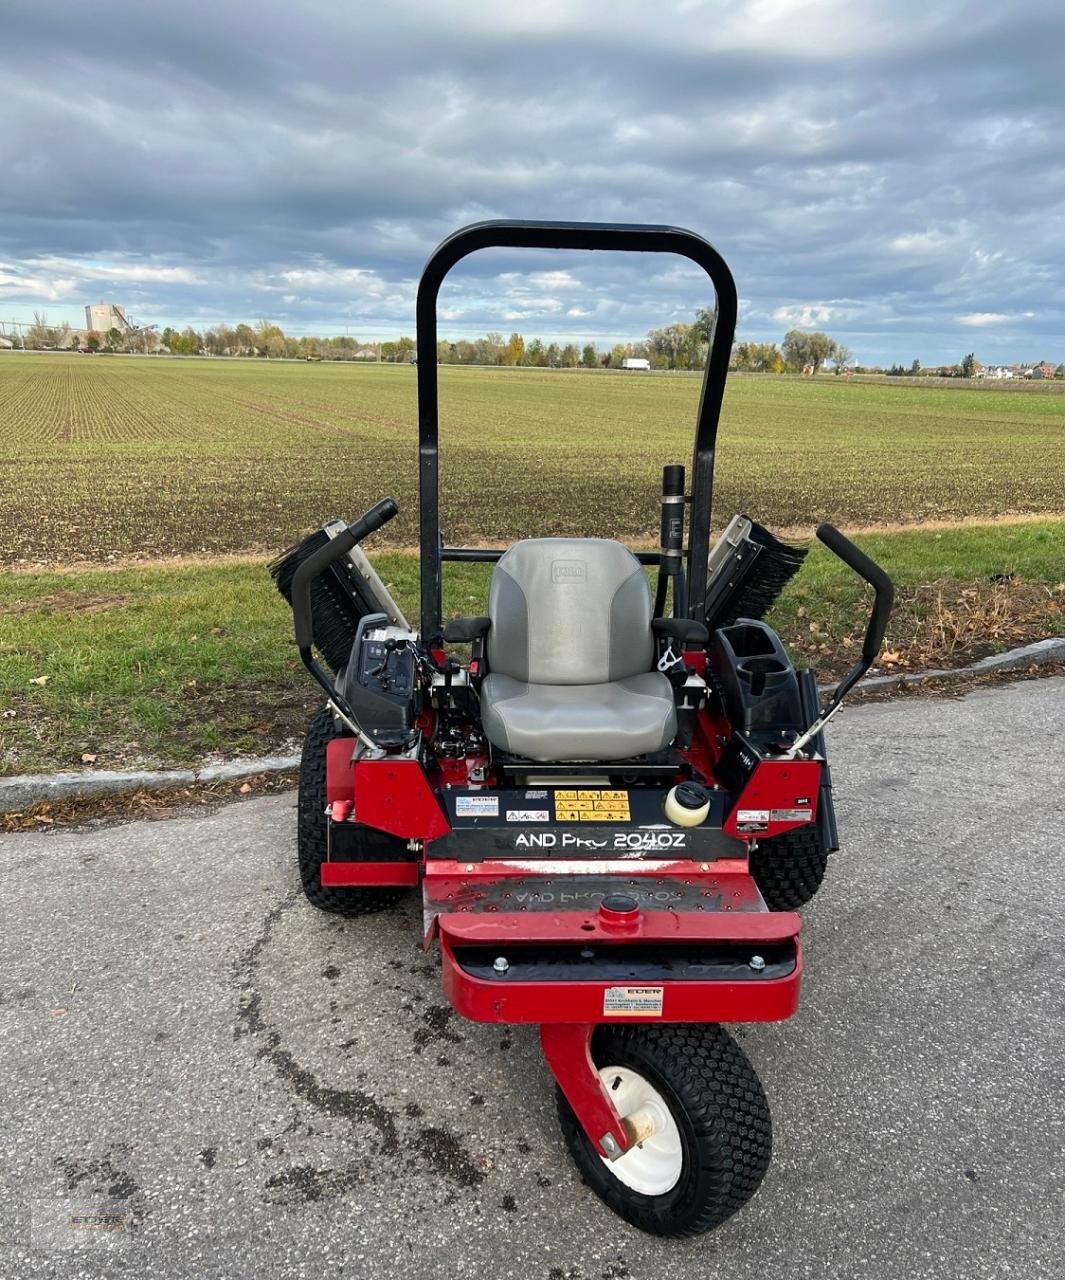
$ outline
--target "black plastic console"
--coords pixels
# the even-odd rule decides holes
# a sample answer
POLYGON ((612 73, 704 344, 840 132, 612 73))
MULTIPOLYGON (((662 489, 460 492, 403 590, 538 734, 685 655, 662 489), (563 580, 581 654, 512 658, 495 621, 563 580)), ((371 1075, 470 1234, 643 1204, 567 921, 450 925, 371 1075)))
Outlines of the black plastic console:
POLYGON ((801 732, 805 727, 804 713, 796 671, 775 632, 763 622, 741 619, 732 625, 715 631, 710 649, 710 665, 713 681, 724 704, 724 710, 733 727, 748 736, 775 735, 786 730, 801 732))

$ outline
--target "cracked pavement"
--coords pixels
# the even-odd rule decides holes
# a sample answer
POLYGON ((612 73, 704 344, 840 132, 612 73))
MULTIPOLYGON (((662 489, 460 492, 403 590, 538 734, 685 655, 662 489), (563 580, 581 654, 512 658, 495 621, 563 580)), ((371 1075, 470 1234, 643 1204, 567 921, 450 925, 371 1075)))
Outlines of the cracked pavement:
POLYGON ((0 841, 0 1058, 3 1074, 0 1273, 6 1280, 37 1277, 521 1276, 521 1280, 666 1280, 670 1277, 1044 1278, 1062 1275, 1065 1019, 1061 984, 1065 891, 1060 812, 1065 678, 981 690, 962 699, 911 699, 850 709, 830 731, 842 845, 806 918, 807 977, 800 1012, 789 1023, 736 1029, 765 1084, 775 1117, 775 1161, 756 1199, 719 1231, 695 1241, 661 1242, 628 1228, 581 1186, 557 1132, 551 1086, 534 1030, 464 1023, 442 999, 436 954, 421 951, 418 897, 379 917, 345 920, 316 913, 299 895, 294 868, 294 793, 247 801, 208 814, 96 829, 9 836, 0 841), (30 1224, 37 1202, 94 1197, 129 1207, 133 1230, 105 1246, 62 1250, 30 1244, 30 1224))

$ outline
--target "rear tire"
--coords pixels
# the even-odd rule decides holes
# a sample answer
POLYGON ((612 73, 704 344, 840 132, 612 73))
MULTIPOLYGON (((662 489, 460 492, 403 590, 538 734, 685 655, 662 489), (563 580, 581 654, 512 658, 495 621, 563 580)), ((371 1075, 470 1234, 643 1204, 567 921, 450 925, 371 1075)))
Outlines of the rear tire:
POLYGON ((668 1110, 667 1126, 612 1164, 598 1154, 560 1090, 556 1094, 562 1133, 584 1182, 619 1216, 648 1233, 671 1237, 693 1236, 713 1229, 735 1213, 755 1194, 769 1165, 772 1143, 771 1117, 762 1086, 746 1055, 724 1029, 715 1024, 673 1024, 599 1027, 593 1041, 593 1056, 609 1089, 617 1089, 620 1096, 635 1085, 654 1110, 668 1110), (639 1153, 641 1159, 626 1168, 624 1162, 639 1153))
MULTIPOLYGON (((344 735, 329 707, 324 707, 313 718, 306 735, 300 764, 297 829, 298 864, 303 890, 308 900, 319 910, 349 916, 368 914, 392 906, 403 896, 403 889, 388 888, 326 887, 321 884, 321 866, 327 855, 328 839, 326 776, 326 749, 329 741, 344 735)), ((362 841, 367 861, 383 856, 395 858, 397 846, 403 847, 405 842, 386 833, 362 827, 362 841)))
POLYGON ((769 910, 792 910, 809 902, 821 886, 827 866, 828 852, 819 829, 815 824, 809 824, 767 840, 760 840, 749 860, 750 871, 769 910))

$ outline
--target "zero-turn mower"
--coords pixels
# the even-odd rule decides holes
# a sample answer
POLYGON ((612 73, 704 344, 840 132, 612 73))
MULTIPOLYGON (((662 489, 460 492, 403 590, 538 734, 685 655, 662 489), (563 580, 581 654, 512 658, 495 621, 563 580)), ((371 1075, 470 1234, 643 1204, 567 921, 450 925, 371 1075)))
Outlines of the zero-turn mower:
POLYGON ((771 1159, 771 1117, 758 1075, 722 1024, 786 1019, 796 1011, 803 964, 798 909, 816 893, 837 838, 823 728, 879 652, 894 595, 887 575, 837 530, 822 524, 816 536, 876 590, 862 655, 822 709, 813 671, 796 669, 764 616, 807 554, 740 515, 710 543, 715 440, 736 319, 736 287, 725 261, 703 238, 674 227, 488 221, 456 232, 434 251, 421 278, 417 302, 421 595, 417 630, 406 619, 358 545, 398 512, 387 497, 351 525, 329 524, 276 562, 271 572, 293 609, 300 657, 329 700, 310 725, 302 758, 298 811, 298 860, 305 895, 320 909, 359 917, 421 886, 426 944, 440 943, 444 994, 459 1013, 478 1022, 538 1024, 543 1051, 556 1080, 561 1131, 585 1182, 619 1215, 646 1231, 677 1237, 707 1231, 735 1213, 756 1191, 771 1159), (689 491, 681 464, 664 467, 659 550, 633 552, 614 540, 576 537, 528 538, 504 551, 445 546, 439 523, 436 295, 448 270, 470 252, 489 247, 676 252, 704 267, 716 291, 716 319, 698 412, 689 491), (443 618, 442 564, 453 561, 494 563, 485 616, 443 618))

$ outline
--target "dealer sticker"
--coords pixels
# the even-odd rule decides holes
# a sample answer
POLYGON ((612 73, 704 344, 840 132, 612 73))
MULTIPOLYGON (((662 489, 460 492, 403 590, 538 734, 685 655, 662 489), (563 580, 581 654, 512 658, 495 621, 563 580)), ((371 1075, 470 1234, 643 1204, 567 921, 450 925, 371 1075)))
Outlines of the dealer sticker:
POLYGON ((766 824, 770 821, 770 810, 762 810, 744 809, 737 812, 737 822, 741 824, 751 823, 766 824))
POLYGON ((480 795, 456 796, 456 817, 470 817, 499 816, 499 800, 497 796, 480 795))
POLYGON ((603 1010, 604 1016, 662 1016, 664 987, 660 986, 619 986, 606 988, 604 995, 603 1010))
POLYGON ((549 821, 550 815, 548 810, 506 810, 506 822, 528 822, 532 823, 549 821))

